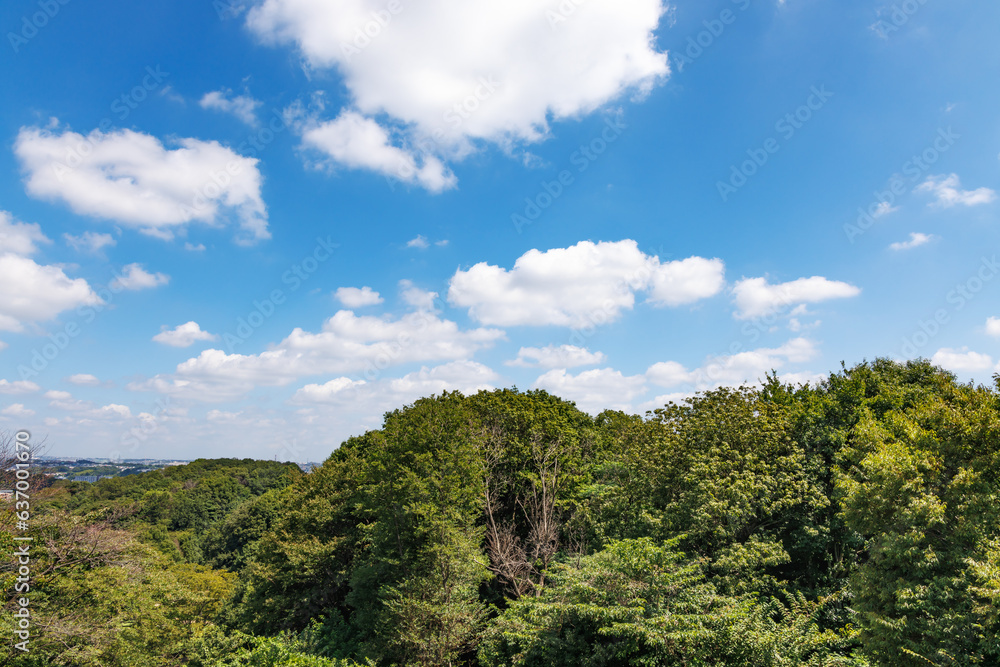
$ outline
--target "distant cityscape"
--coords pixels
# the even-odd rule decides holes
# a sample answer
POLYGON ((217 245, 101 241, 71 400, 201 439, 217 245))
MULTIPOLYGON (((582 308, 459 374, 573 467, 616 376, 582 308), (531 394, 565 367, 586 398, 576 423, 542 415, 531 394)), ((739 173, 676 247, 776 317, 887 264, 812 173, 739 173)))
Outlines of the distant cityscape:
MULTIPOLYGON (((82 482, 95 483, 102 479, 112 478, 144 473, 171 466, 183 465, 192 462, 187 460, 171 459, 111 459, 98 457, 88 458, 74 458, 39 456, 36 460, 36 471, 52 476, 56 479, 82 482)), ((303 472, 307 473, 321 464, 314 462, 296 463, 303 472)))

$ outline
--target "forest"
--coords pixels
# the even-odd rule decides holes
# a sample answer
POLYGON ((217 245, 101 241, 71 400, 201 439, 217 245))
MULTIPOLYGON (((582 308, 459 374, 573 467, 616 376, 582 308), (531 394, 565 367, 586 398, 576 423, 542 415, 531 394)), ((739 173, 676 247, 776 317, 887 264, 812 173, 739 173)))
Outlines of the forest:
POLYGON ((903 363, 881 359, 836 371, 817 384, 791 387, 772 374, 756 386, 715 389, 640 416, 610 410, 593 417, 546 391, 509 389, 428 397, 386 414, 381 428, 330 446, 329 458, 307 475, 290 463, 231 459, 205 460, 92 484, 33 477, 29 651, 18 649, 16 529, 14 502, 0 506, 0 576, 4 592, 2 664, 14 667, 360 667, 414 665, 505 667, 578 666, 1000 666, 1000 375, 993 386, 966 384, 922 359, 903 363))

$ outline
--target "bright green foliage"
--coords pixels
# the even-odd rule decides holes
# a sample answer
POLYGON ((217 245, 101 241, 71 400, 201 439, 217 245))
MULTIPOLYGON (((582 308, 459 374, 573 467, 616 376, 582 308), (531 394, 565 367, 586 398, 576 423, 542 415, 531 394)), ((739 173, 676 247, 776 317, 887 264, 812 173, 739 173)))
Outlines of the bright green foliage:
POLYGON ((848 638, 818 628, 812 617, 819 606, 797 597, 788 609, 775 603, 760 605, 752 598, 729 598, 720 596, 712 585, 706 582, 700 563, 688 561, 669 544, 662 548, 648 538, 611 543, 606 550, 572 564, 560 564, 551 575, 551 583, 540 598, 524 598, 512 604, 490 629, 480 650, 481 665, 530 667, 535 666, 597 667, 616 665, 658 666, 677 665, 761 666, 768 665, 862 665, 861 661, 836 655, 849 643, 848 638), (773 620, 776 613, 784 616, 782 624, 773 620))
POLYGON ((1000 524, 1000 423, 996 408, 996 396, 986 390, 960 386, 948 400, 934 396, 911 410, 886 414, 880 421, 866 415, 857 426, 854 441, 843 457, 852 463, 839 482, 845 521, 867 539, 867 558, 851 580, 857 596, 854 606, 862 614, 864 643, 881 664, 967 665, 1000 664, 1000 630, 994 606, 982 602, 995 598, 995 542, 1000 524))

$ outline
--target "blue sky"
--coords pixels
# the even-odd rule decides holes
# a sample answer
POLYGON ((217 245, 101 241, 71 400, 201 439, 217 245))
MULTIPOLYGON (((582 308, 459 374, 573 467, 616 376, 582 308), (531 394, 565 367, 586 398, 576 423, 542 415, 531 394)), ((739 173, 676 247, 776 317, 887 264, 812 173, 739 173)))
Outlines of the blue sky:
POLYGON ((1000 266, 997 262, 1000 171, 999 5, 989 2, 756 0, 662 3, 656 0, 468 1, 181 0, 163 5, 14 0, 3 4, 0 130, 0 430, 30 429, 55 455, 176 458, 220 456, 321 460, 346 437, 379 426, 383 412, 444 389, 545 388, 594 413, 607 406, 641 412, 711 387, 757 381, 772 369, 791 382, 805 382, 864 359, 927 357, 968 381, 989 382, 1000 361, 1000 266))

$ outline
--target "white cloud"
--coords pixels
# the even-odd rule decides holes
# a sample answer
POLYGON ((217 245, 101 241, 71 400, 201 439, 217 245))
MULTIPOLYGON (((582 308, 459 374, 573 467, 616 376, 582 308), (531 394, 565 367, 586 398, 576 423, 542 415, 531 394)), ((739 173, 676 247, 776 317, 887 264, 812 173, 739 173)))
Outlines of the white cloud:
POLYGON ((67 244, 79 252, 83 252, 96 253, 105 247, 112 247, 116 245, 116 240, 110 234, 87 231, 77 237, 67 233, 62 235, 67 244))
POLYGON ((42 233, 39 224, 17 223, 9 212, 0 210, 0 253, 10 253, 25 256, 34 254, 38 249, 37 243, 47 244, 52 242, 42 233))
POLYGON ((429 247, 428 239, 422 235, 418 234, 416 237, 407 242, 406 246, 409 248, 425 249, 429 247))
POLYGON ((17 381, 11 382, 5 379, 0 379, 0 394, 14 395, 38 392, 41 388, 33 382, 27 381, 17 381))
POLYGON ((361 288, 351 287, 343 287, 336 289, 335 296, 346 308, 358 308, 383 303, 383 300, 379 293, 367 286, 361 288))
POLYGON ((97 377, 91 374, 75 374, 65 379, 70 383, 81 386, 99 386, 101 383, 97 377))
POLYGON ((833 281, 817 276, 779 284, 771 285, 766 278, 751 278, 738 281, 733 289, 737 311, 734 315, 739 319, 746 319, 771 315, 783 308, 821 302, 826 300, 853 297, 860 294, 860 289, 845 282, 833 281))
MULTIPOLYGON (((402 10, 392 15, 381 0, 266 0, 248 13, 247 26, 267 44, 294 44, 313 68, 336 68, 341 72, 351 103, 335 123, 350 122, 351 127, 337 126, 338 134, 353 136, 368 133, 367 139, 356 141, 372 149, 367 157, 359 149, 330 152, 337 161, 382 172, 396 171, 399 161, 415 160, 415 153, 389 144, 387 132, 370 120, 377 115, 401 130, 398 145, 419 145, 425 169, 429 163, 428 154, 462 156, 483 140, 503 146, 542 140, 548 135, 549 122, 587 114, 632 91, 646 92, 669 74, 667 54, 656 51, 654 33, 666 8, 660 0, 633 0, 627 3, 604 0, 573 3, 572 15, 563 16, 558 5, 526 0, 504 2, 429 0, 419 3, 401 3, 402 10), (381 27, 372 16, 379 10, 392 20, 381 27)), ((432 190, 452 186, 455 178, 442 169, 433 179, 409 177, 432 190)), ((343 147, 347 142, 342 139, 331 143, 343 147)))
POLYGON ((131 409, 127 406, 112 403, 88 412, 88 416, 100 419, 128 419, 132 417, 131 409))
POLYGON ((989 317, 986 323, 986 333, 991 336, 1000 337, 1000 318, 996 317, 989 317))
POLYGON ((198 244, 193 244, 189 242, 185 242, 184 246, 185 250, 193 252, 202 252, 206 250, 206 246, 200 243, 198 244))
POLYGON ((556 369, 549 371, 538 378, 532 386, 536 389, 543 389, 562 398, 574 401, 580 409, 591 414, 596 414, 606 409, 631 410, 631 402, 646 390, 646 382, 644 376, 624 376, 620 371, 608 368, 584 371, 575 376, 562 369, 556 369))
POLYGON ((27 192, 33 197, 64 202, 76 213, 115 221, 161 238, 172 238, 174 232, 194 221, 218 226, 235 216, 242 231, 239 242, 250 243, 269 238, 266 208, 261 198, 262 177, 257 167, 258 160, 242 156, 216 142, 185 138, 176 141, 178 148, 168 149, 155 137, 125 129, 106 133, 95 130, 86 136, 67 130, 58 133, 35 127, 22 127, 15 142, 14 149, 24 171, 27 192))
POLYGON ((60 267, 39 265, 29 258, 11 254, 1 254, 0 259, 0 330, 13 331, 22 331, 25 323, 51 320, 64 311, 74 309, 82 305, 95 305, 102 302, 84 279, 69 279, 60 267))
POLYGON ((249 126, 256 126, 258 122, 256 115, 256 110, 262 103, 249 96, 244 95, 232 96, 232 90, 223 90, 208 92, 202 97, 199 103, 202 108, 215 110, 231 114, 249 126))
POLYGON ((116 289, 137 290, 152 288, 167 284, 170 277, 162 273, 158 273, 152 274, 144 270, 141 265, 137 263, 133 263, 124 267, 122 273, 111 282, 111 286, 116 289))
POLYGON ((28 409, 22 404, 18 403, 14 403, 0 411, 0 415, 15 417, 29 417, 35 415, 35 411, 28 409))
POLYGON ((890 244, 889 248, 894 251, 900 251, 915 248, 928 243, 934 239, 934 236, 921 233, 914 232, 909 235, 910 237, 908 241, 900 242, 895 242, 890 244))
POLYGON ((680 363, 673 361, 656 363, 647 370, 646 376, 649 381, 658 386, 665 387, 671 387, 689 383, 693 380, 693 374, 689 371, 680 363))
POLYGON ((455 187, 457 179, 437 157, 423 155, 418 162, 416 154, 394 145, 388 131, 375 121, 354 112, 344 111, 337 119, 321 123, 310 123, 302 130, 303 145, 321 152, 329 158, 328 166, 339 164, 355 169, 364 168, 410 183, 418 184, 432 192, 438 192, 455 187))
POLYGON ((284 386, 300 378, 319 375, 361 373, 367 378, 378 377, 388 368, 414 362, 465 360, 481 349, 490 347, 505 334, 495 329, 460 330, 455 322, 439 319, 435 314, 425 311, 410 313, 400 318, 364 316, 360 317, 349 311, 340 311, 325 322, 320 333, 310 333, 297 328, 282 342, 257 355, 228 354, 218 349, 205 350, 198 356, 179 364, 174 374, 157 376, 146 381, 129 384, 130 389, 162 392, 207 401, 221 401, 240 396, 259 386, 284 386))
POLYGON ((883 201, 878 204, 875 211, 872 215, 872 218, 878 219, 890 214, 899 210, 899 207, 894 207, 888 202, 883 201))
POLYGON ((58 390, 50 390, 44 393, 44 398, 51 400, 68 400, 72 398, 72 394, 69 392, 58 390))
POLYGON ((677 306, 691 303, 717 294, 725 287, 724 264, 720 259, 707 259, 699 257, 692 257, 688 259, 661 264, 654 270, 649 289, 650 293, 649 301, 655 305, 677 306))
POLYGON ((469 308, 469 315, 481 323, 506 326, 521 325, 551 325, 579 327, 613 321, 635 304, 635 291, 648 290, 650 302, 656 305, 677 305, 690 303, 717 293, 724 285, 722 261, 695 257, 673 262, 661 263, 657 257, 644 254, 632 239, 616 242, 598 242, 584 241, 570 247, 541 251, 533 249, 518 258, 511 271, 481 262, 467 270, 458 270, 451 279, 448 300, 452 305, 469 308))
POLYGON ((948 175, 929 176, 926 181, 917 187, 915 191, 931 193, 936 199, 931 205, 947 208, 957 205, 972 206, 991 203, 996 199, 996 191, 983 187, 973 190, 962 190, 958 174, 953 173, 948 175))
POLYGON ((564 345, 558 346, 550 345, 543 348, 525 347, 520 348, 516 359, 506 362, 506 365, 524 367, 553 369, 558 368, 572 368, 580 366, 600 364, 606 360, 606 355, 600 352, 591 352, 586 348, 570 345, 564 345))
POLYGON ((235 420, 243 414, 243 411, 231 412, 212 409, 206 413, 206 418, 210 421, 223 421, 223 422, 235 420))
POLYGON ((162 329, 161 333, 155 335, 152 340, 168 346, 183 348, 191 346, 197 341, 209 341, 216 340, 218 336, 201 330, 200 326, 193 320, 169 330, 165 325, 162 329))
POLYGON ((436 292, 424 290, 414 285, 411 281, 404 279, 399 282, 399 286, 401 291, 401 297, 406 304, 419 310, 428 311, 434 310, 434 304, 440 295, 436 292))
POLYGON ((481 364, 468 360, 461 360, 434 367, 426 367, 398 378, 379 379, 371 382, 343 377, 336 378, 323 384, 310 384, 299 389, 291 399, 292 404, 335 406, 339 412, 354 414, 373 421, 377 416, 423 397, 440 394, 446 391, 459 391, 467 395, 483 390, 492 390, 499 377, 493 370, 481 364))
POLYGON ((91 409, 93 404, 89 402, 76 399, 68 392, 59 390, 49 390, 43 396, 50 401, 50 407, 62 410, 74 412, 78 412, 91 409))
POLYGON ((948 348, 941 348, 934 354, 931 360, 933 364, 954 372, 981 372, 991 370, 993 366, 993 360, 989 355, 970 351, 966 346, 959 350, 948 348))
MULTIPOLYGON (((39 265, 27 256, 38 252, 38 243, 51 243, 37 224, 16 223, 9 213, 0 210, 0 331, 23 331, 25 323, 34 323, 52 319, 62 312, 83 305, 95 305, 101 302, 85 280, 68 278, 61 267, 39 265)), ((7 346, 0 343, 0 348, 7 346)))
MULTIPOLYGON (((778 348, 760 348, 731 355, 712 356, 699 368, 689 371, 681 364, 671 361, 654 364, 647 370, 646 377, 651 383, 667 388, 689 384, 699 391, 724 386, 739 386, 745 384, 754 384, 761 380, 772 370, 779 370, 789 364, 802 363, 814 359, 818 354, 814 341, 801 337, 790 340, 778 348)), ((806 377, 806 374, 793 375, 788 377, 806 377)))

